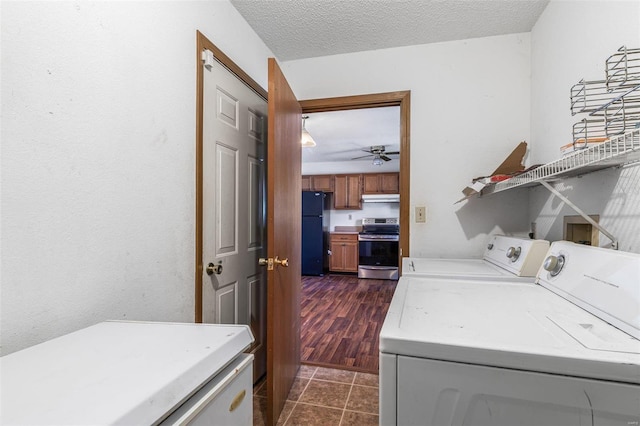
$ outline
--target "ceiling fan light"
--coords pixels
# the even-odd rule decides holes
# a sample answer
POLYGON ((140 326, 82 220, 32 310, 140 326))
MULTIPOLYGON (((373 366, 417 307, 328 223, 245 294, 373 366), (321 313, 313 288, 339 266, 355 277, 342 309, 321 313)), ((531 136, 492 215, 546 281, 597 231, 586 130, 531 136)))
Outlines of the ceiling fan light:
POLYGON ((373 160, 372 164, 376 166, 381 166, 384 162, 379 156, 375 156, 373 160))
POLYGON ((309 133, 306 129, 306 120, 309 116, 302 116, 302 126, 301 143, 302 147, 315 147, 316 143, 309 133))

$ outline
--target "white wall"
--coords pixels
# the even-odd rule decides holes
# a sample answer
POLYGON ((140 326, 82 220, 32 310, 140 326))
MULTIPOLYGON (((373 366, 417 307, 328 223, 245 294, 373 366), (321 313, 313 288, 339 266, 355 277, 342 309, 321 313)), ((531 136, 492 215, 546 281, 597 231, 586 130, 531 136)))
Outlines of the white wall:
POLYGON ((528 199, 526 191, 516 191, 454 205, 462 196, 461 191, 475 177, 491 173, 521 140, 529 140, 530 98, 530 34, 512 35, 389 49, 284 62, 281 66, 299 99, 307 99, 406 90, 411 90, 411 203, 410 249, 413 256, 452 256, 461 257, 481 254, 488 233, 528 233, 528 199), (427 224, 413 224, 414 206, 427 206, 427 224))
MULTIPOLYGON (((531 129, 533 146, 531 164, 544 163, 560 158, 559 147, 572 141, 572 124, 584 116, 571 116, 569 108, 569 88, 581 79, 594 80, 604 79, 605 60, 622 45, 632 48, 640 48, 640 1, 560 1, 552 0, 547 7, 533 29, 531 35, 532 92, 531 129)), ((620 250, 640 252, 640 166, 636 165, 620 169, 612 169, 595 173, 578 178, 569 179, 557 187, 565 195, 587 213, 601 215, 600 223, 620 240, 620 250)), ((542 187, 531 190, 530 207, 530 218, 537 223, 537 236, 551 240, 563 239, 563 216, 576 214, 542 187)), ((607 246, 610 242, 605 236, 600 235, 600 246, 607 246)))
POLYGON ((372 165, 372 160, 354 160, 350 161, 330 162, 303 162, 302 167, 302 175, 329 174, 354 173, 374 173, 399 172, 399 161, 393 161, 385 162, 379 166, 372 165))
POLYGON ((363 207, 362 210, 330 210, 330 227, 335 230, 335 226, 361 226, 364 218, 399 218, 399 203, 363 203, 363 207))
POLYGON ((2 49, 1 268, 1 350, 3 355, 106 319, 194 321, 195 171, 195 103, 196 29, 200 30, 259 83, 266 87, 268 56, 274 56, 227 1, 112 2, 1 2, 2 49))

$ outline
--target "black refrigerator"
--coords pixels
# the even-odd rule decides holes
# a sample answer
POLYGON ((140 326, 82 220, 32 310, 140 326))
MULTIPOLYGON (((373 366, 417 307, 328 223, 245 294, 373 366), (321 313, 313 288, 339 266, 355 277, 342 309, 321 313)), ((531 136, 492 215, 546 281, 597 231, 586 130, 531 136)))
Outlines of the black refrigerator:
POLYGON ((328 213, 329 199, 328 194, 318 191, 302 191, 302 254, 301 269, 302 275, 314 275, 319 276, 324 274, 326 253, 327 253, 327 237, 329 229, 329 217, 328 213))

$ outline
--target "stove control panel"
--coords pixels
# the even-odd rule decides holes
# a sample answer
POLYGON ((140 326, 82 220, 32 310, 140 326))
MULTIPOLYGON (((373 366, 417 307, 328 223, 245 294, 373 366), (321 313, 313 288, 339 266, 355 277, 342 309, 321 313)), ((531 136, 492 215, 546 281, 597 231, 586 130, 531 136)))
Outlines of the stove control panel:
POLYGON ((389 224, 398 225, 399 223, 399 219, 397 218, 363 218, 362 220, 362 224, 365 225, 385 224, 389 224))

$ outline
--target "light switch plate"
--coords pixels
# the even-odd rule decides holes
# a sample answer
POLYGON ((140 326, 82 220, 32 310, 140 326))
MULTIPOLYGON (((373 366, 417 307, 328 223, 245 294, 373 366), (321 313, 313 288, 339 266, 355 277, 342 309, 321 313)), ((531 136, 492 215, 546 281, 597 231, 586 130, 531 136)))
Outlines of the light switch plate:
POLYGON ((416 207, 415 210, 415 219, 416 223, 426 223, 426 207, 416 207))

